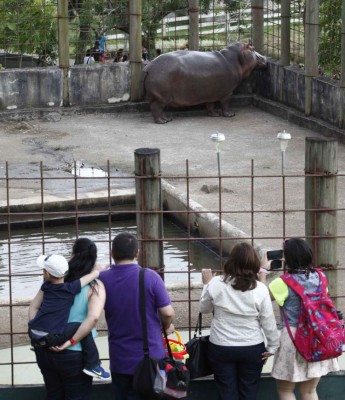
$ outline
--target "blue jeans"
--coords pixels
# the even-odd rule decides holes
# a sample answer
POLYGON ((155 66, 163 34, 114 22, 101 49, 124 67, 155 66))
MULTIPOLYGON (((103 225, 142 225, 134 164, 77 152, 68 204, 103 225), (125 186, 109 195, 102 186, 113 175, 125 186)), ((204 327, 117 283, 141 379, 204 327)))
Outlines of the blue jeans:
POLYGON ((264 343, 252 346, 220 346, 209 343, 208 354, 209 360, 214 372, 214 377, 217 389, 219 399, 224 400, 256 400, 260 378, 263 366, 262 353, 266 351, 264 343))
POLYGON ((83 359, 82 352, 69 350, 65 350, 57 353, 46 349, 35 349, 36 359, 44 379, 46 390, 46 400, 91 400, 92 382, 92 377, 87 375, 82 372, 83 368, 83 359))

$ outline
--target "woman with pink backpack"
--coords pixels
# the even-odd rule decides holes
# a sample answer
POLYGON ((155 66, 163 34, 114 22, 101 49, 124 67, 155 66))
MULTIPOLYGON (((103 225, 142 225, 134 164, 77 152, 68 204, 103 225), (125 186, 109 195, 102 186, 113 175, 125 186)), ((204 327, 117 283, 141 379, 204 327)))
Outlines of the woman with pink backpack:
POLYGON ((281 327, 280 346, 274 357, 273 366, 271 375, 277 380, 277 387, 280 400, 296 400, 294 390, 297 384, 302 400, 318 400, 316 389, 321 377, 339 369, 337 358, 342 352, 343 338, 342 325, 338 318, 335 307, 327 292, 327 281, 324 273, 311 265, 313 256, 312 248, 303 240, 298 238, 292 238, 284 242, 283 253, 287 269, 287 273, 273 280, 269 285, 272 299, 276 300, 281 309, 281 327))

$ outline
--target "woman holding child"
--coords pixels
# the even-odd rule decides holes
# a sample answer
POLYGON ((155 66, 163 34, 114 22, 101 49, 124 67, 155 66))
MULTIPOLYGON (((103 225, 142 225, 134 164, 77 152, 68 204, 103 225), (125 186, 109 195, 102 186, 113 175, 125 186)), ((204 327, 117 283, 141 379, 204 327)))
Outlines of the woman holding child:
MULTIPOLYGON (((45 382, 47 393, 46 400, 89 400, 91 396, 93 374, 85 371, 85 360, 83 356, 80 341, 92 331, 95 337, 94 329, 103 309, 105 301, 105 291, 102 282, 95 280, 83 286, 79 293, 75 295, 73 304, 70 309, 68 323, 80 322, 80 326, 64 344, 48 348, 35 347, 36 358, 45 382)), ((74 244, 72 257, 68 264, 68 271, 63 283, 73 283, 79 280, 82 284, 88 276, 92 277, 99 274, 94 272, 97 256, 97 249, 95 243, 86 238, 79 238, 74 244)), ((43 301, 44 294, 41 289, 30 304, 29 313, 30 324, 38 314, 43 301)), ((39 259, 43 267, 49 262, 49 256, 45 256, 42 261, 42 255, 39 259)), ((50 258, 60 257, 63 262, 63 256, 50 256, 50 258)), ((106 376, 110 376, 100 367, 106 376)))

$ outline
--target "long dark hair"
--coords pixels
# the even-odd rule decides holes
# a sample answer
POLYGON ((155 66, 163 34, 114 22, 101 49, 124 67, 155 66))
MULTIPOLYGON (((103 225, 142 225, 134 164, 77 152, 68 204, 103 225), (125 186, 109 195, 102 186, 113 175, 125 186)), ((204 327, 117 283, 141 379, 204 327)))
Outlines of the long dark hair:
POLYGON ((314 269, 315 268, 311 265, 313 257, 313 252, 311 248, 307 242, 299 238, 292 238, 285 241, 283 246, 284 258, 287 265, 288 272, 293 273, 299 273, 314 269))
POLYGON ((232 280, 232 287, 237 290, 241 290, 242 292, 256 288, 260 266, 260 260, 254 248, 249 244, 243 241, 242 243, 236 244, 232 250, 227 261, 224 266, 224 282, 228 282, 232 280))
MULTIPOLYGON (((68 273, 65 279, 66 282, 70 282, 79 279, 92 271, 96 262, 97 256, 97 248, 94 242, 87 238, 80 238, 75 241, 73 246, 72 253, 72 257, 69 261, 69 268, 68 273)), ((95 286, 95 281, 90 285, 93 289, 95 286)))

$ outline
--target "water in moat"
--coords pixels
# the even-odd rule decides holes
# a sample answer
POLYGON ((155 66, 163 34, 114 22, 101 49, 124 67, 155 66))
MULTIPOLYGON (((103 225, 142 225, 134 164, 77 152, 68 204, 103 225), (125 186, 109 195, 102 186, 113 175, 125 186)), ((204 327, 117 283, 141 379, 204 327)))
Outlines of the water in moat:
MULTIPOLYGON (((11 290, 12 300, 29 299, 33 297, 42 283, 42 273, 36 264, 36 258, 43 253, 42 241, 43 237, 38 228, 11 231, 11 241, 8 241, 7 232, 0 232, 0 301, 9 301, 11 290), (11 282, 5 274, 9 274, 9 253, 10 255, 10 262, 11 282)), ((164 220, 164 235, 166 239, 163 243, 165 271, 170 273, 165 274, 165 280, 166 284, 187 282, 187 275, 181 272, 188 272, 188 264, 192 270, 191 281, 201 282, 200 272, 202 268, 209 268, 218 269, 220 265, 219 256, 199 241, 190 241, 188 252, 188 242, 183 239, 187 236, 185 232, 169 220, 164 220), (169 241, 169 237, 175 239, 169 241), (181 237, 181 241, 175 240, 181 237)), ((111 232, 106 223, 79 223, 79 237, 87 237, 96 242, 98 250, 98 262, 104 265, 110 264, 110 241, 118 232, 127 231, 136 234, 136 224, 135 220, 112 222, 111 232)), ((56 253, 64 255, 67 259, 71 254, 72 246, 76 236, 75 225, 67 225, 66 226, 46 227, 44 235, 44 254, 56 253)))

